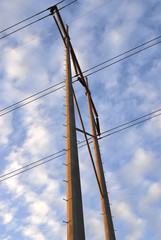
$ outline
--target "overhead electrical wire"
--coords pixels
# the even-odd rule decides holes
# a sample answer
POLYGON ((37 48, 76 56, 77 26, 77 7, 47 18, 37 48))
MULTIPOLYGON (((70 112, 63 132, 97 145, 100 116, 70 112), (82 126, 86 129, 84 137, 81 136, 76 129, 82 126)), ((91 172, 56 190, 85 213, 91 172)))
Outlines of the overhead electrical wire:
MULTIPOLYGON (((105 62, 103 62, 99 64, 84 71, 83 73, 85 73, 94 69, 97 67, 98 67, 106 63, 111 61, 124 55, 137 49, 148 44, 157 40, 161 38, 161 34, 160 36, 154 38, 148 41, 146 41, 146 42, 139 45, 137 45, 137 46, 122 53, 114 57, 104 61, 105 62)), ((150 45, 148 48, 160 43, 161 43, 160 41, 154 44, 155 45, 150 45)), ((148 49, 146 48, 142 50, 148 49)))
MULTIPOLYGON (((46 157, 40 159, 24 166, 7 173, 0 176, 0 182, 2 182, 13 177, 25 172, 42 165, 53 160, 65 155, 66 155, 66 150, 64 149, 61 150, 46 157), (53 156, 54 156, 56 157, 54 157, 47 160, 45 160, 46 159, 53 156), (65 153, 59 154, 62 152, 64 152, 65 150, 65 153), (54 155, 59 155, 57 156, 54 155)), ((128 126, 125 125, 129 125, 127 124, 132 123, 138 120, 146 117, 155 113, 159 111, 161 111, 161 109, 159 109, 157 110, 152 112, 135 119, 110 129, 101 133, 102 136, 97 139, 100 140, 112 135, 120 132, 137 125, 150 120, 156 117, 161 116, 161 113, 150 117, 143 120, 135 123, 128 126), (111 133, 108 133, 119 128, 125 126, 127 126, 111 133), (104 134, 107 133, 109 134, 104 134)), ((86 141, 84 140, 78 143, 79 147, 77 148, 81 148, 85 146, 86 146, 86 144, 80 145, 86 141)), ((90 138, 87 140, 91 142, 88 143, 92 143, 92 141, 90 141, 93 138, 90 138)))
MULTIPOLYGON (((104 135, 101 137, 99 137, 99 141, 100 140, 104 138, 114 134, 120 132, 129 128, 137 125, 150 120, 157 117, 161 116, 161 112, 160 114, 155 115, 151 117, 147 118, 143 120, 130 125, 126 127, 120 129, 111 133, 104 135)), ((103 133, 105 134, 107 132, 109 132, 113 130, 108 130, 103 133)), ((121 125, 123 126, 128 125, 126 124, 128 123, 121 125)), ((120 128, 118 127, 120 126, 113 128, 114 129, 120 128)))
MULTIPOLYGON (((87 15, 92 13, 105 5, 106 5, 112 1, 114 0, 108 0, 110 1, 103 3, 105 4, 98 5, 97 8, 95 8, 88 12, 83 15, 82 15, 71 21, 66 24, 71 24, 69 23, 74 22, 87 15)), ((35 38, 23 43, 24 44, 20 44, 19 46, 12 48, 12 49, 0 54, 0 56, 8 53, 14 50, 15 49, 22 47, 23 47, 38 39, 44 37, 44 35, 43 35, 39 37, 37 37, 35 38)), ((21 23, 33 17, 38 15, 39 13, 37 14, 36 14, 24 20, 5 29, 0 32, 1 33, 15 26, 16 26, 21 23)), ((46 11, 46 10, 42 11, 40 13, 42 13, 46 11)), ((48 10, 52 8, 51 7, 49 8, 48 9, 48 10)), ((52 31, 49 31, 46 33, 50 32, 52 31)), ((57 3, 56 5, 58 5, 57 3)))
MULTIPOLYGON (((0 182, 1 182, 17 175, 21 173, 25 172, 55 159, 64 155, 65 155, 65 153, 44 161, 43 160, 48 158, 61 152, 65 151, 64 148, 63 150, 36 161, 25 166, 15 170, 9 173, 0 176, 0 182), (44 162, 37 164, 35 166, 31 166, 34 164, 39 162, 42 161, 44 162), (15 173, 13 176, 6 177, 11 174, 15 173), (25 169, 23 168, 27 168, 26 170, 21 171, 19 170, 25 169), (7 178, 5 178, 1 180, 4 176, 5 177, 7 178), (16 173, 14 172, 16 172, 19 171, 21 172, 16 173)), ((156 117, 160 116, 161 114, 158 114, 154 116, 147 118, 143 120, 120 129, 111 133, 107 132, 110 132, 114 130, 127 125, 140 119, 144 118, 157 112, 161 111, 161 109, 159 109, 155 111, 138 118, 118 126, 103 132, 100 134, 104 134, 107 133, 109 134, 107 134, 100 137, 99 136, 99 140, 129 128, 149 120, 156 117)), ((160 38, 161 38, 161 36, 159 36, 149 41, 129 50, 103 62, 93 67, 88 69, 83 72, 84 73, 88 72, 106 63, 126 54, 154 41, 160 38)), ((87 76, 89 76, 110 66, 126 59, 134 55, 154 46, 161 43, 161 41, 158 42, 153 44, 149 46, 131 54, 112 63, 101 68, 86 75, 87 76)), ((1 110, 0 111, 0 112, 5 110, 11 107, 21 103, 26 100, 27 100, 56 86, 65 82, 63 80, 62 82, 43 90, 28 97, 1 110)), ((51 15, 52 14, 49 14, 18 29, 0 38, 1 39, 2 39, 10 35, 23 29, 24 28, 29 26, 51 15)), ((21 107, 30 103, 62 88, 66 86, 63 86, 59 88, 41 96, 24 104, 13 109, 1 115, 0 116, 2 116, 21 107)), ((47 9, 42 11, 36 14, 9 27, 5 29, 0 32, 1 33, 14 27, 50 9, 50 8, 47 9)), ((75 2, 75 1, 72 2, 59 9, 59 11, 64 8, 75 2)), ((57 5, 63 2, 64 2, 64 0, 60 2, 57 5)))
POLYGON ((8 112, 0 113, 0 117, 1 117, 11 112, 16 110, 29 104, 41 98, 46 96, 63 88, 64 87, 66 86, 64 85, 62 86, 49 92, 42 95, 33 99, 34 100, 27 101, 29 102, 23 103, 25 101, 31 99, 29 98, 33 98, 35 96, 39 95, 39 94, 51 89, 65 82, 63 81, 61 82, 57 83, 59 84, 52 85, 52 86, 41 91, 34 94, 19 101, 6 107, 2 109, 0 109, 0 112, 2 112, 8 109, 10 109, 10 108, 19 104, 22 103, 24 104, 22 104, 16 107, 12 108, 13 109, 6 111, 8 112))
MULTIPOLYGON (((160 38, 161 38, 161 36, 159 36, 146 42, 135 47, 116 56, 101 63, 88 69, 83 72, 84 73, 88 72, 102 65, 128 53, 148 44, 160 38)), ((158 42, 153 44, 145 48, 131 54, 114 62, 88 74, 85 76, 89 76, 98 72, 106 68, 115 64, 128 58, 149 48, 156 45, 161 43, 161 41, 158 42)), ((55 90, 41 96, 24 104, 2 114, 0 116, 6 115, 6 114, 11 112, 24 106, 37 100, 58 90, 64 87, 64 86, 61 87, 55 90)), ((14 106, 41 93, 46 91, 49 89, 55 87, 53 86, 50 87, 39 92, 22 100, 9 106, 5 108, 0 110, 0 112, 1 112, 14 106)), ((52 6, 36 14, 9 27, 1 31, 0 33, 4 32, 6 30, 18 25, 19 24, 28 20, 46 11, 51 9, 54 6, 52 6)), ((59 9, 60 10, 78 0, 76 0, 72 2, 59 9)), ((60 2, 57 5, 63 2, 64 2, 64 0, 60 2)), ((78 80, 76 80, 72 82, 76 82, 78 80)), ((60 84, 62 83, 61 81, 60 84)), ((74 77, 76 77, 75 75, 74 77)))
MULTIPOLYGON (((0 36, 0 40, 1 40, 21 30, 27 27, 32 25, 33 24, 42 20, 54 14, 52 13, 49 14, 44 16, 34 21, 19 28, 1 37, 0 36)), ((59 9, 59 11, 60 11, 65 8, 77 1, 78 0, 75 0, 71 2, 72 3, 67 4, 59 9)), ((21 22, 24 22, 28 20, 26 19, 27 20, 22 20, 22 21, 16 24, 12 25, 13 26, 6 28, 8 29, 13 28, 11 27, 19 25, 21 22)), ((34 14, 33 16, 29 17, 29 19, 30 19, 35 16, 34 14)), ((1 31, 1 33, 5 31, 5 29, 1 31)), ((36 16, 40 14, 39 12, 38 14, 36 14, 36 16)), ((47 9, 50 10, 50 9, 51 8, 47 9)), ((43 10, 46 11, 48 10, 43 10)))
MULTIPOLYGON (((161 38, 161 36, 159 36, 146 42, 137 46, 137 47, 131 49, 112 58, 107 60, 84 71, 82 72, 85 73, 94 69, 100 66, 117 58, 138 48, 158 39, 161 38)), ((65 83, 65 81, 61 81, 63 82, 60 82, 39 92, 32 95, 13 104, 9 106, 2 109, 0 109, 0 113, 1 112, 19 104, 37 95, 55 87, 63 83, 65 83)), ((156 45, 157 44, 161 43, 161 41, 158 42, 147 47, 129 55, 114 62, 110 64, 88 74, 85 76, 89 76, 108 67, 134 55, 151 47, 156 45)), ((15 110, 24 106, 39 99, 52 93, 65 87, 65 84, 57 89, 49 92, 48 93, 36 98, 36 99, 30 101, 17 107, 2 114, 0 114, 0 117, 15 110)), ((74 80, 73 83, 78 81, 76 80, 74 80)), ((77 76, 73 76, 74 79, 77 76)))
MULTIPOLYGON (((161 109, 158 109, 154 111, 144 115, 133 120, 127 122, 118 126, 105 131, 101 132, 101 134, 106 134, 104 133, 110 132, 116 129, 124 126, 137 121, 144 118, 154 114, 155 113, 160 112, 161 110, 161 109)), ((150 120, 152 118, 156 116, 157 116, 161 115, 159 114, 157 115, 156 115, 152 117, 145 120, 146 122, 146 120, 150 120)))
MULTIPOLYGON (((90 71, 100 66, 117 58, 122 56, 143 46, 157 40, 157 39, 161 38, 161 36, 159 36, 146 42, 133 48, 118 55, 99 64, 84 71, 83 73, 89 72, 90 71)), ((87 76, 89 76, 98 72, 106 68, 115 64, 128 58, 143 51, 156 45, 161 43, 161 41, 158 42, 153 44, 149 46, 131 54, 114 62, 103 67, 86 75, 87 76)), ((0 32, 1 33, 2 33, 7 30, 12 28, 28 20, 45 12, 46 11, 50 10, 54 5, 36 14, 21 21, 1 31, 0 32)), ((53 14, 51 14, 50 12, 50 14, 43 17, 37 20, 22 27, 0 38, 1 39, 2 39, 16 32, 21 30, 26 27, 39 21, 53 14)), ((59 11, 77 1, 77 0, 74 1, 66 5, 59 9, 59 11)), ((66 0, 63 0, 56 4, 57 5, 58 5, 66 0)), ((105 4, 101 5, 100 6, 100 7, 104 5, 105 4)))
MULTIPOLYGON (((52 93, 57 91, 63 88, 64 87, 65 87, 65 85, 63 86, 58 88, 51 91, 38 97, 34 99, 29 101, 30 102, 24 103, 23 104, 12 109, 4 113, 0 114, 0 118, 1 117, 5 115, 16 110, 29 104, 36 101, 37 100, 52 93)), ((15 104, 17 103, 13 104, 13 105, 17 105, 15 104)), ((8 108, 7 106, 6 109, 8 108)))
POLYGON ((49 14, 45 16, 40 18, 39 19, 32 22, 28 24, 26 24, 26 25, 15 30, 1 37, 0 36, 0 40, 1 40, 19 31, 31 25, 44 19, 52 15, 50 14, 49 14))
MULTIPOLYGON (((161 116, 161 112, 160 114, 158 114, 143 120, 130 125, 126 127, 120 129, 116 131, 113 131, 114 130, 120 128, 122 126, 128 125, 130 123, 137 121, 137 119, 135 119, 133 120, 118 126, 103 132, 101 132, 101 137, 98 138, 98 140, 100 140, 104 138, 120 132, 132 127, 142 123, 150 120, 156 117, 157 117, 161 116), (111 132, 112 130, 113 132, 102 136, 102 134, 104 134, 108 132, 111 132)), ((83 143, 85 143, 85 140, 82 141, 78 143, 80 145, 79 148, 81 148, 87 145, 83 143), (82 143, 84 145, 81 145, 82 143)), ((90 140, 93 138, 91 137, 88 138, 89 144, 93 142, 91 141, 90 140)), ((144 116, 140 117, 138 119, 144 118, 144 116)), ((151 114, 152 113, 148 114, 147 115, 147 116, 151 114)))
POLYGON ((43 13, 49 10, 56 5, 58 5, 65 1, 66 0, 63 0, 54 5, 50 7, 35 14, 23 20, 19 21, 19 22, 8 27, 0 31, 0 33, 2 33, 12 28, 25 22, 43 13))
MULTIPOLYGON (((66 0, 64 0, 60 2, 40 12, 25 19, 5 29, 1 31, 0 32, 0 33, 4 33, 3 32, 16 26, 32 18, 39 15, 40 14, 44 13, 44 12, 49 10, 56 5, 59 5, 61 3, 65 1, 66 0)), ((111 59, 105 61, 100 64, 96 65, 99 66, 108 62, 109 61, 114 60, 114 59, 119 57, 125 54, 138 48, 147 44, 160 38, 161 38, 161 36, 159 36, 146 42, 140 45, 138 45, 138 46, 123 53, 111 59)), ((100 5, 96 8, 93 9, 85 14, 86 16, 86 14, 90 14, 92 12, 105 5, 108 3, 109 3, 113 0, 109 0, 109 1, 105 3, 100 5)), ((76 0, 72 2, 59 9, 59 11, 68 6, 77 1, 78 0, 76 0)), ((84 73, 89 71, 95 68, 96 67, 93 67, 89 69, 85 71, 84 72, 84 73)), ((85 16, 83 15, 73 20, 72 22, 77 20, 81 17, 85 16)), ((48 15, 43 18, 50 16, 51 14, 48 15)), ((33 23, 37 22, 38 20, 39 22, 39 19, 34 22, 33 23)), ((1 38, 7 37, 5 36, 1 38)), ((36 40, 34 39, 30 41, 36 40)), ((31 41, 27 42, 27 45, 29 42, 31 41)), ((24 43, 22 46, 25 45, 24 43)), ((40 19, 41 20, 44 18, 40 19)), ((28 26, 27 24, 26 26, 28 26)), ((10 33, 9 34, 10 36, 10 33)), ((8 51, 7 52, 8 54, 8 51)))
POLYGON ((4 174, 0 176, 0 179, 9 175, 10 174, 14 173, 28 167, 40 162, 48 158, 56 155, 67 150, 63 149, 55 153, 49 155, 36 161, 32 162, 31 163, 19 168, 8 173, 4 174))
MULTIPOLYGON (((43 157, 45 158, 36 161, 20 168, 18 169, 14 169, 16 170, 7 173, 1 176, 0 177, 0 182, 2 182, 6 180, 16 176, 20 174, 30 170, 37 167, 42 165, 51 161, 53 161, 53 160, 65 155, 67 153, 61 153, 63 154, 59 154, 59 155, 52 158, 44 161, 40 163, 37 162, 39 162, 43 160, 44 159, 46 159, 50 156, 46 157, 43 157), (34 164, 36 163, 39 163, 35 165, 34 164), (33 166, 30 165, 34 165, 35 166, 33 166), (23 168, 27 168, 28 169, 26 169, 23 168), (31 167, 30 167, 28 166, 32 166, 31 167), (21 169, 25 169, 24 170, 23 170, 21 169), (10 175, 12 176, 9 176, 10 175)), ((54 154, 53 154, 49 156, 55 155, 61 152, 66 151, 66 149, 65 151, 64 149, 54 154)))
MULTIPOLYGON (((128 58, 135 55, 148 49, 161 43, 161 41, 157 42, 151 45, 139 50, 116 61, 111 63, 90 73, 85 76, 87 77, 107 68, 128 58)), ((111 61, 132 51, 138 48, 151 42, 157 40, 155 39, 161 38, 161 36, 158 36, 158 37, 151 40, 136 47, 131 49, 116 56, 112 58, 102 62, 102 63, 96 65, 82 72, 83 74, 88 72, 100 66, 105 64, 106 63, 111 61)), ((76 75, 74 76, 72 77, 74 78, 78 76, 76 75)))
MULTIPOLYGON (((61 81, 63 82, 60 82, 45 89, 38 92, 23 99, 9 106, 2 109, 0 109, 0 113, 1 112, 16 105, 21 103, 27 100, 40 94, 41 93, 42 93, 55 87, 62 84, 63 83, 65 83, 65 81, 61 81)), ((64 87, 63 85, 62 87, 64 87)))
MULTIPOLYGON (((51 9, 56 5, 58 5, 64 2, 66 0, 63 0, 54 5, 50 7, 35 14, 23 20, 19 21, 19 22, 8 27, 0 31, 0 34, 8 30, 21 24, 41 14, 45 12, 50 10, 51 9)), ((102 7, 108 4, 114 0, 109 0, 109 1, 97 6, 97 7, 80 16, 73 20, 68 23, 70 23, 75 21, 79 19, 80 18, 84 17, 86 15, 90 14, 102 7)), ((59 11, 63 9, 68 6, 77 1, 77 0, 74 1, 60 8, 59 11)), ((45 16, 45 17, 49 17, 47 16, 49 15, 45 16)), ((35 23, 34 21, 33 23, 35 23)))
MULTIPOLYGON (((152 47, 161 43, 161 41, 158 42, 153 44, 147 47, 133 53, 124 57, 125 58, 122 58, 114 62, 112 62, 112 63, 100 68, 100 69, 94 71, 86 75, 86 77, 94 74, 102 70, 111 66, 124 60, 139 53, 144 51, 152 47)), ((108 61, 107 59, 107 62, 112 61, 110 58, 108 61)), ((89 69, 84 72, 83 73, 90 71, 89 69)), ((99 66, 97 65, 96 67, 95 65, 95 68, 99 66)), ((101 64, 102 66, 104 63, 101 64)), ((117 58, 119 57, 114 57, 117 58)), ((99 65, 100 67, 100 63, 99 65)))
MULTIPOLYGON (((159 36, 157 37, 152 39, 131 49, 120 54, 99 64, 96 65, 82 72, 85 73, 86 73, 100 66, 117 58, 126 54, 150 43, 160 38, 161 38, 161 36, 159 36)), ((147 49, 160 43, 161 43, 161 41, 158 42, 153 44, 145 48, 131 54, 114 62, 88 74, 85 76, 89 76, 98 72, 108 67, 117 63, 130 57, 147 49)), ((66 81, 63 81, 59 83, 43 90, 17 102, 5 108, 0 110, 0 112, 1 112, 19 104, 33 97, 50 89, 56 86, 57 85, 61 84, 66 81)), ((5 115, 28 104, 33 102, 58 90, 66 86, 63 86, 55 90, 51 91, 46 94, 45 94, 19 106, 12 109, 2 114, 0 114, 0 117, 5 115)), ((31 18, 40 14, 45 11, 49 10, 51 7, 34 15, 22 21, 7 28, 8 29, 13 27, 31 18)), ((61 9, 73 3, 74 2, 72 2, 61 8, 61 9)), ((59 4, 63 2, 62 0, 61 2, 57 4, 59 4)), ((78 80, 76 80, 72 82, 76 82, 78 80)), ((0 32, 7 30, 5 29, 0 32)), ((76 77, 75 75, 73 78, 76 77)))
MULTIPOLYGON (((15 49, 25 46, 31 43, 31 42, 43 37, 45 36, 43 35, 39 37, 37 37, 35 38, 23 43, 24 44, 20 44, 19 46, 12 48, 12 49, 0 54, 0 56, 8 53, 15 49)), ((92 10, 88 12, 83 15, 80 16, 73 20, 71 21, 74 22, 78 20, 86 15, 90 14, 99 9, 98 8, 100 8, 109 3, 114 0, 108 0, 110 1, 103 3, 105 4, 98 5, 97 8, 92 9, 92 10)), ((5 29, 0 32, 1 33, 11 28, 16 26, 21 23, 33 17, 38 15, 39 13, 38 14, 36 14, 32 16, 27 18, 28 19, 23 20, 20 22, 9 27, 5 29)), ((47 10, 44 10, 40 12, 41 13, 45 12, 47 10)), ((49 9, 48 7, 48 10, 52 8, 51 6, 49 9)), ((66 23, 68 24, 72 23, 70 22, 66 23)), ((46 33, 50 32, 52 31, 49 31, 46 33)), ((58 5, 57 3, 56 5, 58 5)))

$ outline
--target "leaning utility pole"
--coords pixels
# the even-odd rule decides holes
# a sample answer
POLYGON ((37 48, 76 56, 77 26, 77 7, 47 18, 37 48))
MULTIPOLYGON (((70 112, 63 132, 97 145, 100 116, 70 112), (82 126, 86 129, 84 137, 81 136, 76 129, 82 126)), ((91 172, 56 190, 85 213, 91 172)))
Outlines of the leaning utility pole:
MULTIPOLYGON (((82 200, 81 190, 80 177, 78 157, 77 142, 76 136, 75 115, 74 111, 73 92, 72 82, 71 69, 70 57, 69 42, 69 38, 67 35, 65 40, 66 46, 66 175, 67 197, 67 240, 85 240, 84 225, 83 215, 82 200)), ((68 34, 68 26, 66 30, 68 34)))
MULTIPOLYGON (((97 172, 98 176, 102 191, 102 194, 100 193, 101 202, 103 219, 104 223, 105 235, 106 240, 115 240, 115 234, 113 224, 110 207, 107 191, 104 174, 101 157, 96 130, 95 126, 96 126, 94 118, 92 109, 90 91, 86 92, 88 104, 89 113, 91 126, 93 144, 95 157, 96 163, 97 172)), ((85 80, 88 88, 88 82, 86 77, 85 80)))

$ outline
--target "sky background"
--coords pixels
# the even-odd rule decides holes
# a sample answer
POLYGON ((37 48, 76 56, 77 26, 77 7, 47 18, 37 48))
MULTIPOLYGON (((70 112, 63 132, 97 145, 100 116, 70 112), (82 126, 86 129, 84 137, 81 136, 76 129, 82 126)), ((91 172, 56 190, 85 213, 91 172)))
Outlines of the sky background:
MULTIPOLYGON (((161 240, 161 158, 160 153, 161 147, 161 118, 157 117, 151 120, 100 140, 100 146, 112 213, 117 240, 161 240)), ((83 71, 94 66, 136 46, 159 36, 161 27, 161 0, 156 0, 80 0, 60 12, 65 24, 69 24, 69 30, 72 43, 83 71)), ((65 154, 43 165, 9 179, 0 182, 0 240, 66 240, 66 224, 62 222, 66 219, 66 202, 62 200, 66 197, 66 185, 63 181, 66 177, 65 160, 65 154)), ((46 88, 63 81, 65 77, 65 51, 63 43, 52 17, 48 17, 42 21, 12 35, 0 40, 0 110, 46 88)), ((107 130, 161 108, 161 57, 160 44, 94 74, 88 77, 89 85, 93 99, 99 115, 101 132, 107 130)), ((65 153, 65 96, 64 82, 51 90, 62 88, 21 108, 1 116, 6 110, 0 112, 0 151, 1 161, 0 176, 57 152, 62 151, 57 156, 65 153)), ((104 233, 99 192, 86 146, 78 149, 81 177, 86 240, 104 240, 104 233)), ((0 0, 0 30, 1 30, 55 4, 57 1, 49 1, 0 0)), ((86 98, 84 90, 80 83, 76 82, 74 87, 85 125, 86 131, 90 132, 90 128, 86 98)), ((78 141, 84 140, 82 134, 78 133, 78 141)), ((80 128, 80 124, 76 113, 76 125, 80 128)), ((0 34, 0 38, 11 31, 9 30, 0 34)), ((66 0, 60 7, 70 2, 66 0)))

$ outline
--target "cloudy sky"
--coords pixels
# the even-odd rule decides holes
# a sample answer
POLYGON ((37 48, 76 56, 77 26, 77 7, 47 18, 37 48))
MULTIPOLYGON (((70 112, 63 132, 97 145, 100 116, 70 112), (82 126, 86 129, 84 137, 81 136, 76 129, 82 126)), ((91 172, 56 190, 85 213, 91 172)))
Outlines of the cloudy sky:
MULTIPOLYGON (((66 197, 66 187, 63 181, 66 177, 65 160, 65 90, 63 82, 65 78, 65 51, 63 43, 52 16, 41 21, 12 35, 0 40, 0 79, 1 83, 0 92, 0 154, 1 158, 0 179, 0 240, 66 240, 66 224, 62 222, 66 219, 66 202, 62 200, 66 197), (42 162, 52 160, 38 167, 10 178, 15 172, 10 175, 4 175, 43 158, 42 162), (3 109, 51 86, 54 86, 47 91, 7 109, 3 109), (53 92, 33 102, 15 110, 13 109, 51 91, 53 92)), ((116 238, 120 240, 161 240, 161 158, 160 154, 161 144, 161 117, 158 116, 146 122, 99 140, 106 180, 111 206, 116 238)), ((83 72, 84 71, 152 39, 160 36, 161 22, 161 0, 81 0, 62 10, 61 14, 65 24, 69 24, 69 29, 71 40, 83 72)), ((160 82, 161 70, 161 47, 159 44, 138 54, 117 63, 94 74, 95 69, 85 73, 89 75, 88 79, 93 99, 99 114, 101 133, 161 108, 161 86, 160 82)), ((86 147, 81 147, 79 152, 86 240, 105 240, 98 188, 86 147)), ((51 0, 46 1, 0 0, 0 31, 30 16, 57 3, 51 0)), ((87 131, 90 132, 90 128, 86 96, 80 83, 76 82, 74 87, 87 131)), ((0 38, 17 29, 13 28, 0 34, 0 38)), ((105 66, 128 55, 127 54, 101 66, 105 66)), ((82 134, 78 133, 78 142, 84 140, 82 134)), ((76 125, 81 126, 76 114, 76 125)), ((71 2, 66 0, 60 7, 71 2)), ((159 39, 149 44, 156 43, 159 39)), ((44 16, 47 12, 40 16, 44 16)))

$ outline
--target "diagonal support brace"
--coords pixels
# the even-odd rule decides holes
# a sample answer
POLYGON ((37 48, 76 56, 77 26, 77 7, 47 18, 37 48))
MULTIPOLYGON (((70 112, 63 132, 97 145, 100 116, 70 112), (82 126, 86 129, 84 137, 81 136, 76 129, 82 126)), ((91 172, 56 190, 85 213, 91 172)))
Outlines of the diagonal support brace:
POLYGON ((85 129, 81 115, 78 104, 74 91, 74 88, 73 91, 73 95, 76 106, 80 120, 82 127, 84 135, 88 150, 91 160, 93 168, 97 182, 101 196, 104 197, 103 194, 103 193, 100 183, 97 172, 94 161, 92 155, 88 140, 87 138, 85 129))

